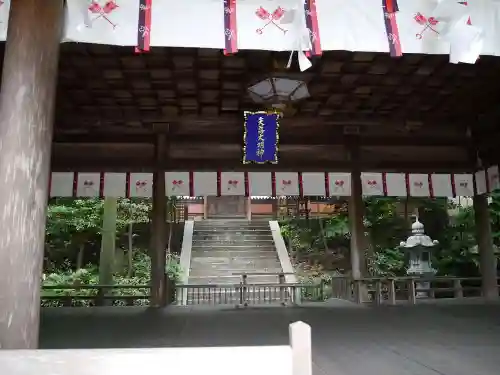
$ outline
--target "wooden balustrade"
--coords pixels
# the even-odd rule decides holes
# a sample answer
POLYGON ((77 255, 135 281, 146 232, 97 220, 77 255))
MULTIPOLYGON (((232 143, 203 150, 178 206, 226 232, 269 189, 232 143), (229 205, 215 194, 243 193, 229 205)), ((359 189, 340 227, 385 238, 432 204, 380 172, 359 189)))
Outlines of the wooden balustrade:
MULTIPOLYGON (((312 301, 316 302, 331 298, 343 299, 359 303, 371 303, 375 305, 393 305, 401 303, 415 304, 424 299, 481 297, 481 277, 444 277, 422 278, 413 277, 365 278, 354 280, 348 277, 336 276, 319 283, 303 284, 284 283, 284 273, 259 273, 259 275, 277 275, 277 283, 257 284, 248 284, 248 276, 258 274, 240 274, 243 280, 237 284, 216 285, 212 284, 188 285, 170 285, 168 301, 172 303, 195 305, 201 304, 246 306, 279 303, 283 305, 312 301)), ((41 299, 43 306, 84 306, 121 305, 131 306, 138 305, 147 305, 150 297, 150 285, 67 285, 65 286, 43 286, 41 299)))
POLYGON ((67 307, 74 306, 102 306, 107 304, 132 306, 137 305, 147 305, 150 297, 150 285, 56 285, 52 286, 42 286, 41 300, 42 306, 63 306, 67 307))
POLYGON ((411 304, 416 304, 419 299, 481 297, 481 285, 482 279, 479 277, 415 277, 363 278, 356 280, 340 276, 332 278, 331 285, 332 290, 331 295, 335 297, 353 301, 359 303, 363 303, 370 302, 376 305, 388 304, 393 305, 400 302, 406 301, 411 304))

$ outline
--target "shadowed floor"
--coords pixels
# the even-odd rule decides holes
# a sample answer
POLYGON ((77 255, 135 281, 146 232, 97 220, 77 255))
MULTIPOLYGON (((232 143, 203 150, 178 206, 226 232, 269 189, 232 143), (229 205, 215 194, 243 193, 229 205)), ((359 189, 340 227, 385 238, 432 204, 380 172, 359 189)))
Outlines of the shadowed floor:
MULTIPOLYGON (((414 307, 398 306, 373 308, 354 305, 340 301, 335 301, 315 306, 282 308, 278 307, 256 308, 243 310, 215 308, 190 308, 174 307, 155 312, 137 308, 47 309, 42 312, 41 348, 114 348, 201 346, 280 345, 288 343, 288 323, 300 320, 312 325, 314 375, 436 375, 496 375, 500 373, 500 304, 456 303, 434 305, 426 304, 414 307)), ((225 360, 219 359, 222 366, 225 360)))

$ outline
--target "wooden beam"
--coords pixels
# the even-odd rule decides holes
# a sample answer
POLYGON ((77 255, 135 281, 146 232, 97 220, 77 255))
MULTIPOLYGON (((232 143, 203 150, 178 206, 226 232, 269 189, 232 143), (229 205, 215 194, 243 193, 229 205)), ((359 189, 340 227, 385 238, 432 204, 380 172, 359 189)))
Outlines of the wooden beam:
MULTIPOLYGON (((358 143, 363 146, 453 146, 466 148, 470 144, 471 139, 465 136, 461 137, 454 136, 448 137, 433 137, 414 135, 416 136, 364 136, 360 135, 358 143)), ((74 144, 76 148, 80 144, 107 144, 128 143, 133 144, 142 143, 153 144, 155 140, 155 135, 149 134, 137 135, 98 133, 91 133, 87 134, 57 134, 54 138, 54 143, 59 144, 74 144)), ((345 136, 342 132, 332 130, 329 132, 312 132, 305 134, 300 131, 280 134, 280 145, 303 145, 307 146, 324 145, 344 145, 349 143, 349 136, 345 136)), ((181 145, 210 144, 216 143, 226 145, 234 144, 239 145, 243 144, 243 132, 237 133, 230 133, 182 134, 171 135, 168 140, 171 144, 177 147, 181 145)))
MULTIPOLYGON (((333 161, 329 162, 311 159, 305 160, 296 158, 283 161, 275 165, 243 165, 239 159, 230 160, 212 159, 172 159, 164 166, 165 170, 189 171, 214 171, 218 170, 233 171, 287 171, 320 172, 327 171, 336 172, 352 170, 352 164, 348 161, 333 161)), ((52 171, 106 172, 152 172, 157 168, 154 159, 149 162, 139 161, 129 158, 118 160, 81 158, 54 159, 52 165, 52 171)), ((467 172, 472 171, 473 167, 470 162, 458 161, 408 162, 403 162, 396 160, 386 160, 380 161, 360 160, 361 171, 402 172, 420 172, 424 173, 441 172, 467 172)))
MULTIPOLYGON (((96 129, 119 123, 137 122, 155 124, 168 123, 191 126, 210 125, 231 125, 237 127, 241 127, 243 123, 243 113, 238 112, 233 114, 222 114, 218 116, 207 116, 195 114, 182 116, 161 114, 155 111, 141 113, 116 115, 109 115, 99 112, 95 115, 88 114, 58 113, 56 122, 59 129, 92 128, 96 129)), ((322 125, 347 125, 370 126, 386 126, 405 127, 408 122, 421 124, 426 127, 441 127, 460 129, 464 129, 468 119, 446 116, 440 116, 434 113, 428 115, 414 114, 408 114, 404 118, 399 115, 391 116, 374 113, 368 114, 346 112, 328 116, 313 116, 309 114, 302 114, 291 116, 286 116, 280 121, 283 123, 308 125, 315 127, 322 125)))

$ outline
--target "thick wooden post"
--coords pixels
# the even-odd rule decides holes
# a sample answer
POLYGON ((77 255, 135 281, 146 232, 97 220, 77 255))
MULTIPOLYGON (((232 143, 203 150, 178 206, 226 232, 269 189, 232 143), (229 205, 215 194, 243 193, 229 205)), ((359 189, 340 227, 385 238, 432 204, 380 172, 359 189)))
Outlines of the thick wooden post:
POLYGON ((151 264, 151 307, 160 307, 165 306, 167 302, 166 297, 165 271, 166 265, 166 232, 167 228, 166 221, 166 208, 167 206, 165 180, 165 171, 161 167, 166 148, 166 136, 162 134, 158 137, 156 146, 157 168, 153 176, 153 195, 152 218, 151 249, 150 248, 151 264))
POLYGON ((272 199, 272 216, 273 220, 277 220, 279 219, 278 215, 279 217, 278 209, 279 211, 279 198, 275 198, 277 199, 272 199))
POLYGON ((63 0, 16 0, 11 2, 7 40, 5 50, 0 98, 0 224, 2 231, 0 237, 0 349, 32 349, 38 346, 40 296, 40 286, 44 246, 46 215, 50 169, 51 147, 59 51, 63 19, 63 0))
POLYGON ((359 162, 359 147, 354 143, 350 148, 350 158, 352 163, 351 180, 351 196, 348 205, 349 220, 351 235, 350 247, 352 274, 353 279, 358 279, 362 277, 366 274, 366 267, 365 252, 367 248, 367 240, 365 236, 364 213, 365 208, 363 199, 361 173, 359 162))
POLYGON ((361 177, 359 171, 353 170, 351 176, 351 196, 348 205, 349 221, 351 230, 350 253, 352 276, 354 279, 358 279, 362 277, 363 272, 364 250, 363 246, 364 242, 364 225, 363 221, 364 209, 364 204, 362 196, 361 177))
POLYGON ((246 200, 245 204, 246 212, 246 217, 248 221, 251 221, 252 215, 252 210, 251 197, 247 197, 246 200))
MULTIPOLYGON (((118 199, 114 197, 107 197, 104 199, 103 210, 103 218, 101 234, 101 247, 99 261, 99 285, 112 285, 114 281, 113 278, 113 272, 115 271, 116 253, 116 239, 117 209, 118 199)), ((109 288, 104 288, 99 291, 98 305, 105 305, 107 306, 112 304, 112 300, 105 300, 103 297, 108 294, 111 294, 109 288)))
POLYGON ((476 237, 477 241, 480 260, 480 268, 482 279, 482 293, 484 298, 488 300, 496 300, 499 296, 497 284, 497 276, 496 272, 497 262, 494 252, 493 240, 491 231, 490 216, 488 208, 488 199, 486 195, 479 195, 473 197, 473 205, 475 216, 476 237))
POLYGON ((208 196, 204 196, 203 199, 203 218, 205 221, 208 217, 208 196))

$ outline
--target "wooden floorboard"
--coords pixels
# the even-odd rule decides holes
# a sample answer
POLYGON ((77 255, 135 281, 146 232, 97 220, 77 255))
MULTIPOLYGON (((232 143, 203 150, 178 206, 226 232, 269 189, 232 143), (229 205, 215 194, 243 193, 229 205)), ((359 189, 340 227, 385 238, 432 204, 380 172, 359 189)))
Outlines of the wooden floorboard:
POLYGON ((154 312, 137 308, 47 309, 42 312, 41 348, 101 348, 260 345, 279 345, 288 343, 288 323, 301 320, 312 325, 314 375, 497 375, 500 370, 500 304, 476 303, 407 306, 397 306, 373 308, 340 303, 331 303, 293 308, 268 307, 237 310, 230 308, 188 308, 174 307, 154 312))

